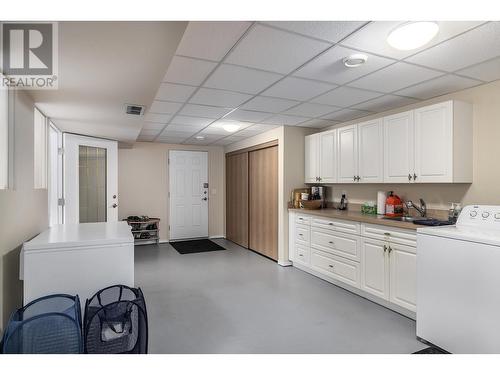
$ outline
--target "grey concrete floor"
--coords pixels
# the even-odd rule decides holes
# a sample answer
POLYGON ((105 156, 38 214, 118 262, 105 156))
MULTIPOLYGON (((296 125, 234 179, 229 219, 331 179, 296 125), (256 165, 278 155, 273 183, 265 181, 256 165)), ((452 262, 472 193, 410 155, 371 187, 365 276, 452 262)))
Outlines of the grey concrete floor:
POLYGON ((168 244, 135 246, 135 271, 136 285, 142 288, 146 298, 149 321, 149 353, 411 353, 426 347, 416 340, 414 321, 293 267, 281 267, 274 262, 225 240, 215 240, 228 250, 222 251, 180 255, 168 244))

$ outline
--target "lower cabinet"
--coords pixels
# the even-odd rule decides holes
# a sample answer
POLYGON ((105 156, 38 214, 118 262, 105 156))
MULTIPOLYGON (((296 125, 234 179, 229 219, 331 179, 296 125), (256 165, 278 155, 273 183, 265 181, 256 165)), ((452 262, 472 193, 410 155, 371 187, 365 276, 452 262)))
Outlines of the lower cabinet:
POLYGON ((289 219, 289 231, 290 259, 293 264, 307 272, 308 271, 333 283, 337 280, 344 284, 356 288, 350 291, 360 290, 360 294, 364 296, 372 295, 378 298, 373 299, 390 308, 396 305, 412 312, 416 312, 416 235, 415 231, 334 219, 326 219, 318 216, 301 214, 291 211, 289 219))

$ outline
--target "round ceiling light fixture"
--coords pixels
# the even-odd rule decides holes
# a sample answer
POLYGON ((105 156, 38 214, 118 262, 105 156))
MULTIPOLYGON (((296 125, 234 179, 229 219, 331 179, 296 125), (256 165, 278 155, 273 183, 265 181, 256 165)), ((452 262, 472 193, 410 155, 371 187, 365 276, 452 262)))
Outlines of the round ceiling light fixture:
POLYGON ((366 62, 368 58, 367 55, 361 54, 353 54, 342 59, 345 66, 349 68, 358 67, 362 65, 366 62))
POLYGON ((387 41, 389 45, 396 49, 406 51, 416 49, 423 46, 432 40, 437 34, 439 30, 439 26, 436 22, 428 21, 419 21, 417 22, 410 22, 400 25, 390 32, 387 38, 387 41))
POLYGON ((222 127, 225 131, 230 132, 230 133, 235 132, 240 129, 240 125, 227 123, 228 124, 223 124, 222 127))

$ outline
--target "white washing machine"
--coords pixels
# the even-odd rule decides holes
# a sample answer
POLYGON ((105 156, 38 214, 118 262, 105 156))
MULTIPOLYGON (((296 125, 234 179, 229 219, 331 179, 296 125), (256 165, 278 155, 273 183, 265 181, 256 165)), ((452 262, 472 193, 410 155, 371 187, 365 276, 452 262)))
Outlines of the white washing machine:
POLYGON ((418 228, 417 233, 417 337, 452 353, 500 353, 500 206, 473 205, 464 207, 455 226, 418 228))

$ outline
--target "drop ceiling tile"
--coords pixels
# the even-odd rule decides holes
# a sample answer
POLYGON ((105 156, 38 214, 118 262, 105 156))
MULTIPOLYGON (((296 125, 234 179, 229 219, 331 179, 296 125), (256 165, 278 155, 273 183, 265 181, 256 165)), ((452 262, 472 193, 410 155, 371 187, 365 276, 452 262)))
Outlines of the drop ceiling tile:
POLYGON ((288 77, 274 85, 264 92, 263 95, 268 96, 302 101, 306 101, 312 98, 336 87, 336 85, 314 81, 293 77, 288 77))
POLYGON ((142 130, 160 130, 164 128, 165 127, 165 123, 148 122, 144 122, 144 126, 143 126, 142 130))
POLYGON ((348 87, 343 86, 331 91, 316 98, 312 101, 316 103, 332 105, 338 107, 348 107, 382 95, 382 94, 364 90, 348 87))
POLYGON ((452 92, 457 91, 481 84, 483 82, 453 75, 447 75, 410 87, 406 88, 395 93, 400 95, 409 96, 421 99, 426 99, 446 94, 452 92))
POLYGON ((274 129, 280 126, 281 125, 263 124, 255 124, 251 126, 251 129, 260 130, 264 132, 274 129))
POLYGON ((309 118, 297 116, 293 116, 277 114, 270 118, 263 121, 261 122, 265 124, 284 125, 294 126, 299 124, 305 121, 309 120, 309 118))
POLYGON ((348 68, 343 64, 343 59, 349 55, 362 53, 359 51, 339 46, 336 46, 313 60, 293 74, 296 76, 319 80, 339 84, 344 84, 395 62, 394 60, 364 53, 367 57, 366 63, 358 67, 352 68, 348 68))
POLYGON ((157 129, 143 129, 145 128, 141 129, 140 136, 156 136, 159 132, 159 130, 157 129))
POLYGON ((196 87, 174 84, 166 83, 162 83, 158 91, 155 99, 158 100, 180 102, 185 102, 192 94, 195 91, 196 87))
POLYGON ((324 128, 333 126, 338 124, 341 122, 322 119, 312 119, 310 120, 300 124, 300 127, 321 128, 324 128))
POLYGON ((303 103, 286 111, 282 114, 293 115, 308 117, 319 117, 328 113, 342 109, 339 107, 331 106, 327 105, 311 103, 303 103))
POLYGON ((207 21, 196 22, 189 22, 175 54, 217 61, 221 60, 250 26, 251 22, 229 22, 225 21, 221 22, 207 21))
POLYGON ((149 122, 153 122, 166 124, 171 118, 172 116, 167 114, 147 113, 144 118, 145 121, 149 122))
POLYGON ((167 126, 167 129, 166 129, 161 133, 160 138, 172 137, 179 138, 186 138, 190 137, 196 133, 197 132, 184 132, 174 131, 170 130, 167 126))
POLYGON ((252 97, 251 95, 220 90, 204 88, 200 88, 196 94, 191 98, 190 102, 196 104, 211 105, 215 106, 228 107, 237 107, 252 97))
POLYGON ((138 135, 140 136, 137 139, 137 141, 142 142, 150 142, 154 140, 155 136, 138 135))
POLYGON ((233 65, 223 64, 217 68, 204 85, 206 87, 236 91, 246 93, 255 94, 265 89, 278 80, 283 77, 282 75, 233 65))
POLYGON ((243 139, 246 137, 239 137, 235 139, 231 137, 226 137, 228 138, 222 138, 215 142, 214 141, 214 145, 218 145, 223 146, 231 144, 243 139))
POLYGON ((270 71, 285 74, 289 73, 316 55, 330 46, 330 44, 318 41, 294 34, 257 24, 249 32, 231 52, 227 58, 226 62, 238 65, 246 66, 270 71))
POLYGON ((203 117, 215 119, 219 118, 230 112, 234 108, 229 108, 201 105, 191 104, 187 103, 178 114, 199 117, 203 117))
POLYGON ((204 118, 187 116, 176 115, 171 121, 172 124, 184 125, 199 126, 206 126, 212 122, 213 122, 213 119, 204 118))
POLYGON ((500 22, 489 22, 477 28, 434 47, 419 53, 416 55, 407 59, 407 61, 426 66, 451 72, 476 64, 500 55, 500 22))
POLYGON ((251 123, 259 122, 273 115, 270 113, 261 112, 255 111, 249 111, 237 109, 229 114, 223 119, 228 119, 242 121, 253 122, 251 123))
POLYGON ((251 110, 275 113, 281 112, 287 109, 300 103, 299 101, 289 100, 262 96, 258 96, 241 106, 242 109, 246 109, 251 110))
POLYGON ((394 64, 361 78, 353 82, 349 83, 349 86, 364 89, 378 91, 388 93, 431 79, 443 74, 443 73, 433 70, 401 62, 399 62, 394 64))
POLYGON ((276 21, 272 22, 263 22, 266 24, 294 32, 307 36, 323 40, 332 43, 336 43, 363 25, 366 21, 276 21))
POLYGON ((168 68, 163 81, 166 82, 190 85, 197 86, 201 84, 215 67, 218 63, 213 62, 178 56, 174 56, 168 68))
POLYGON ((185 132, 196 132, 204 128, 207 125, 191 125, 179 124, 175 124, 171 123, 166 127, 172 131, 185 132))
POLYGON ((156 142, 169 144, 180 144, 184 142, 187 138, 181 137, 158 137, 156 140, 156 142))
POLYGON ((170 102, 166 101, 159 101, 155 100, 152 104, 148 111, 148 112, 152 113, 167 114, 172 114, 178 111, 179 109, 182 105, 181 103, 170 102))
POLYGON ((325 116, 325 119, 341 122, 347 121, 358 118, 366 116, 372 113, 369 113, 371 112, 349 109, 343 109, 341 110, 333 113, 329 115, 325 116))
POLYGON ((354 109, 364 110, 374 112, 381 112, 396 108, 401 107, 417 102, 417 100, 412 98, 405 97, 393 95, 385 95, 353 106, 353 110, 354 109))
POLYGON ((426 45, 418 49, 407 51, 398 50, 390 46, 386 40, 389 33, 399 25, 403 24, 407 21, 376 21, 370 23, 357 32, 350 36, 340 44, 352 48, 374 53, 380 55, 397 59, 401 59, 411 55, 424 49, 437 44, 443 41, 481 24, 481 22, 461 21, 441 21, 437 22, 439 26, 439 32, 435 38, 426 45))
POLYGON ((456 72, 458 74, 481 80, 488 82, 500 79, 500 57, 488 61, 456 72))

